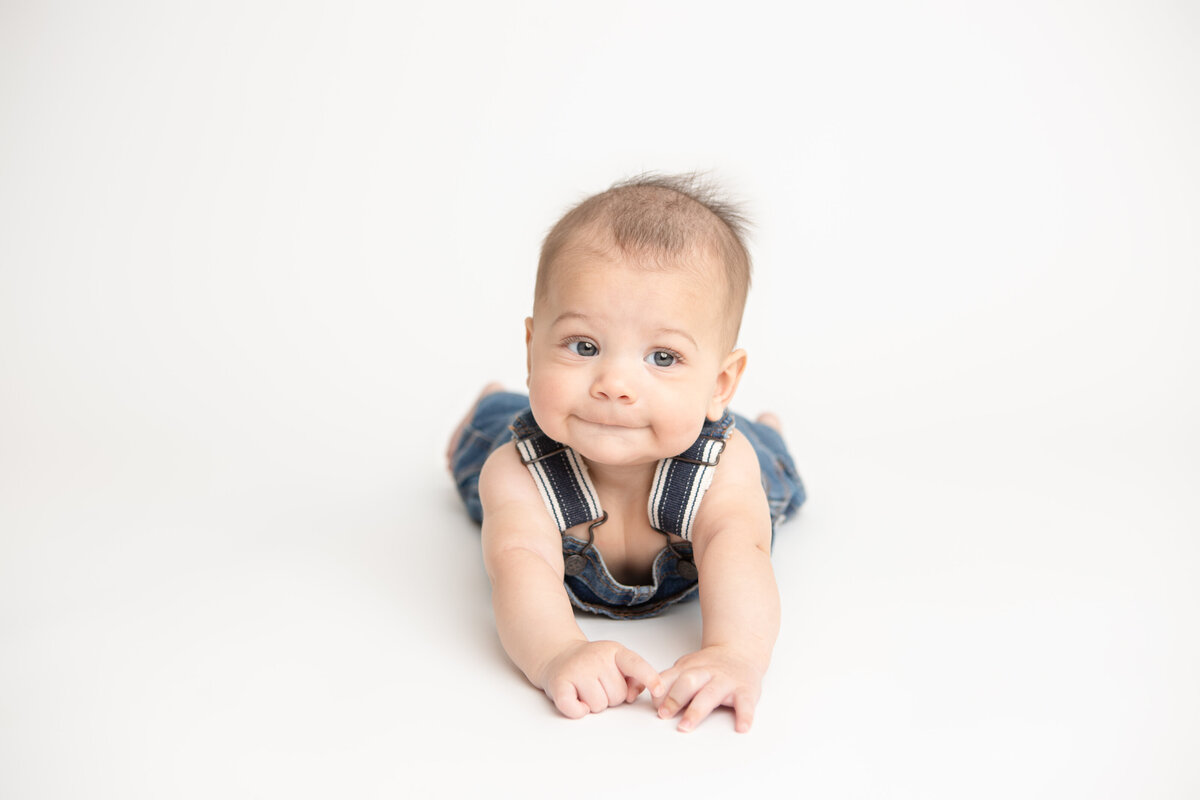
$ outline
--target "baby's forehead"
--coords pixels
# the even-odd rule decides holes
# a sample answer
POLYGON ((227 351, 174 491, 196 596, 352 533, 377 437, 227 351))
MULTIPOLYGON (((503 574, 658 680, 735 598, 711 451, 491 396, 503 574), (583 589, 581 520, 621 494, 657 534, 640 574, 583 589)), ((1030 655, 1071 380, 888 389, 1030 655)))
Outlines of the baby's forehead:
POLYGON ((615 290, 618 306, 630 306, 624 299, 633 300, 633 295, 684 298, 691 304, 705 307, 708 314, 722 317, 726 314, 728 290, 721 270, 705 258, 660 260, 653 258, 613 258, 585 252, 564 255, 547 276, 544 295, 535 299, 535 311, 558 309, 599 292, 611 298, 615 290))
POLYGON ((550 287, 557 282, 574 280, 584 270, 609 269, 616 271, 627 268, 652 273, 671 275, 683 274, 701 281, 717 283, 724 282, 726 271, 721 250, 715 243, 699 239, 687 246, 672 250, 651 246, 633 246, 619 244, 609 233, 585 230, 577 232, 565 241, 548 264, 545 277, 550 287))
MULTIPOLYGON (((561 251, 545 277, 544 294, 535 298, 534 313, 557 317, 581 298, 591 297, 599 281, 615 281, 620 290, 637 293, 638 297, 658 295, 684 299, 690 308, 702 309, 707 321, 706 328, 715 323, 721 329, 732 329, 740 317, 730 300, 731 293, 723 266, 714 254, 701 252, 692 255, 676 254, 644 254, 628 255, 619 251, 582 246, 561 251), (631 271, 637 279, 631 280, 631 271)), ((634 301, 633 295, 621 295, 634 301)))

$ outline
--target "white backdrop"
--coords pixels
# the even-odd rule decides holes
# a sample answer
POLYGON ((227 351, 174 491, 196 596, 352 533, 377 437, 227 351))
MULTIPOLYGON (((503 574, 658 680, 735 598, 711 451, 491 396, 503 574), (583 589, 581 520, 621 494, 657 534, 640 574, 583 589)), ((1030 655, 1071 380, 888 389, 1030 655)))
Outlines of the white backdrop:
MULTIPOLYGON (((364 2, 6 2, 0 5, 0 797, 13 798, 435 796, 463 789, 503 796, 607 796, 619 792, 778 793, 834 798, 1037 797, 1192 798, 1200 796, 1200 628, 1199 407, 1200 13, 1189 3, 698 3, 364 2), (459 508, 441 459, 446 435, 485 380, 523 384, 523 331, 540 237, 569 204, 641 170, 708 170, 747 205, 757 272, 742 336, 752 362, 735 408, 781 413, 811 500, 776 539, 785 622, 753 732, 740 737, 723 711, 686 737, 642 703, 570 723, 509 667, 495 638, 475 529, 459 508)), ((625 641, 663 669, 699 639, 694 605, 639 624, 583 620, 589 634, 625 641)))

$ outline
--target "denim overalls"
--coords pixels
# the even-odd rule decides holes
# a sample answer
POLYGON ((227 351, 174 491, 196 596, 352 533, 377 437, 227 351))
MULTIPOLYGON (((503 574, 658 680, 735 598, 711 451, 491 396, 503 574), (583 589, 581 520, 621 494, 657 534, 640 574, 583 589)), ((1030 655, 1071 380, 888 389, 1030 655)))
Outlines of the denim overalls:
MULTIPOLYGON (((518 450, 560 532, 583 522, 591 522, 587 541, 563 533, 564 588, 575 608, 619 619, 634 619, 655 616, 673 604, 694 598, 699 587, 690 542, 672 542, 668 536, 653 563, 651 584, 631 586, 620 583, 611 574, 599 552, 591 544, 591 533, 605 518, 580 458, 573 451, 544 435, 533 420, 526 395, 498 391, 482 398, 463 431, 452 459, 452 468, 460 494, 472 519, 483 521, 477 483, 482 465, 491 452, 515 438, 518 450)), ((773 429, 728 413, 719 422, 706 421, 695 444, 678 456, 658 462, 648 511, 653 529, 690 539, 691 523, 734 424, 746 437, 758 455, 774 528, 804 503, 805 491, 780 435, 773 429)))

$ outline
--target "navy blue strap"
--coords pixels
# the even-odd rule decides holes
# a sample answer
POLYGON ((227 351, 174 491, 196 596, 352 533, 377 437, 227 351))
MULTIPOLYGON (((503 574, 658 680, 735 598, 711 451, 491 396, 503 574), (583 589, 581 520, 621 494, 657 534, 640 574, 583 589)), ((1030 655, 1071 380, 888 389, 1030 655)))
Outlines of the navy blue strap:
POLYGON ((677 456, 660 461, 655 474, 648 503, 648 510, 651 526, 664 533, 676 535, 690 541, 692 526, 701 501, 711 482, 734 423, 732 415, 728 411, 716 422, 706 420, 700 435, 690 448, 677 456))
POLYGON ((561 532, 575 525, 597 519, 603 515, 597 494, 588 474, 586 464, 572 449, 546 436, 535 423, 531 412, 525 412, 516 419, 512 425, 519 454, 531 473, 547 509, 561 532))

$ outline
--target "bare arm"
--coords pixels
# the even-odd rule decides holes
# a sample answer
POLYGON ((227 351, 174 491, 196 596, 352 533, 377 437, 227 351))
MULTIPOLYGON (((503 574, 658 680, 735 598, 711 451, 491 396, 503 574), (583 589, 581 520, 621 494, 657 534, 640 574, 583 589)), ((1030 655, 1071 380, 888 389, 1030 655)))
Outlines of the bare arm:
POLYGON ((491 454, 480 476, 480 494, 484 509, 483 558, 492 586, 492 600, 498 635, 508 656, 534 685, 544 690, 567 717, 578 717, 635 699, 645 686, 654 694, 662 694, 660 676, 641 657, 614 642, 589 642, 575 621, 574 614, 563 586, 564 573, 561 536, 551 521, 527 471, 512 447, 504 447, 491 454))
POLYGON ((671 687, 660 707, 660 716, 669 718, 686 706, 679 730, 690 730, 721 704, 734 707, 736 730, 748 731, 779 629, 780 607, 778 591, 770 558, 771 525, 766 499, 761 486, 757 459, 750 444, 738 434, 728 444, 712 488, 703 500, 693 539, 699 578, 699 592, 703 622, 702 649, 681 658, 662 678, 671 687))
POLYGON ((770 557, 770 524, 765 498, 762 503, 765 520, 731 520, 707 537, 703 546, 697 541, 697 564, 701 576, 700 599, 704 623, 702 646, 726 646, 734 648, 766 669, 779 631, 780 607, 778 590, 770 557), (753 535, 765 531, 765 536, 753 535))

